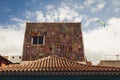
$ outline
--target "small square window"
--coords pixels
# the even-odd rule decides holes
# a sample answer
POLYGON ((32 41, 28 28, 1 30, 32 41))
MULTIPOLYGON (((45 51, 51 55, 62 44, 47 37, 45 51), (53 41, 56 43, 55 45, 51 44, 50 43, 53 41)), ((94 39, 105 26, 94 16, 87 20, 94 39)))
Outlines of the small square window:
POLYGON ((43 44, 43 38, 45 37, 41 36, 34 36, 33 39, 33 44, 43 44))

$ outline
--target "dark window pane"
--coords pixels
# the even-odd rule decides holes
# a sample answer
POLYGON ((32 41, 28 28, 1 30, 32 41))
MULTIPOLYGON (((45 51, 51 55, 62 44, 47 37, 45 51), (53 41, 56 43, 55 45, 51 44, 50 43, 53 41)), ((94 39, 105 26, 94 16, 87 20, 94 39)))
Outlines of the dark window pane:
POLYGON ((43 37, 41 36, 39 36, 39 44, 43 44, 43 37))
POLYGON ((38 40, 38 38, 37 37, 33 37, 33 44, 37 44, 38 40))

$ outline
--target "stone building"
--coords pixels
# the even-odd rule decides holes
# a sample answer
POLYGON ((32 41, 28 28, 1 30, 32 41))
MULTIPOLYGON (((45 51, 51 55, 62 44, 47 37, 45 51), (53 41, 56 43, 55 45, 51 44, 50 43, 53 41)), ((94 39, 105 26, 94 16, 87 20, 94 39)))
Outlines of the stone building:
POLYGON ((26 29, 24 43, 23 52, 22 61, 29 61, 39 59, 43 57, 46 57, 52 55, 58 55, 59 57, 63 57, 69 59, 77 61, 85 61, 84 55, 82 35, 81 28, 81 23, 77 22, 75 23, 71 23, 67 22, 69 23, 27 23, 26 25, 26 29))

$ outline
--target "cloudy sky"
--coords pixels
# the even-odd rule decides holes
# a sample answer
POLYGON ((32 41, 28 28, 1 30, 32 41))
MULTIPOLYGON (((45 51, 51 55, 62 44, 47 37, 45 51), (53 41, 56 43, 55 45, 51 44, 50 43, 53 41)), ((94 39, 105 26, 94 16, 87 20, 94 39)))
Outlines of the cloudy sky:
POLYGON ((0 0, 0 54, 3 55, 20 55, 22 54, 22 50, 24 37, 25 27, 25 23, 30 21, 35 22, 81 22, 82 24, 82 28, 84 44, 85 55, 86 55, 88 60, 93 62, 94 64, 98 63, 100 59, 105 59, 105 55, 107 60, 108 59, 117 59, 115 55, 120 55, 120 1, 118 0, 0 0), (104 22, 106 26, 102 26, 104 25, 100 23, 100 21, 104 22))

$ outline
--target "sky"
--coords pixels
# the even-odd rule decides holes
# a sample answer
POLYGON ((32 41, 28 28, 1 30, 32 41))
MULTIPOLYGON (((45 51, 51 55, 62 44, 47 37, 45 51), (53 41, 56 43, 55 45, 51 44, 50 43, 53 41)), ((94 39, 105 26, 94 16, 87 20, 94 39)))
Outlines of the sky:
POLYGON ((94 65, 95 64, 99 63, 100 60, 108 59, 110 60, 112 59, 117 60, 116 55, 120 55, 120 1, 118 0, 0 0, 0 55, 22 55, 23 45, 26 22, 81 22, 82 24, 83 39, 84 45, 84 51, 88 61, 92 61, 94 65), (104 25, 100 23, 100 21, 104 22, 105 26, 104 25))

